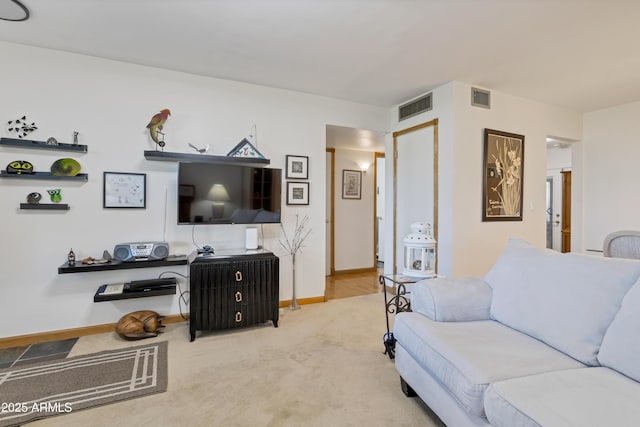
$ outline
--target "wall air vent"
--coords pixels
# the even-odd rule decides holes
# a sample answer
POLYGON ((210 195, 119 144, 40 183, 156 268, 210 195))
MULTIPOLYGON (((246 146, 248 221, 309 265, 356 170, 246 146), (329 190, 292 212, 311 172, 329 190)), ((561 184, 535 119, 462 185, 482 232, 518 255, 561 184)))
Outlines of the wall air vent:
POLYGON ((474 106, 490 109, 490 91, 480 89, 471 87, 471 105, 474 106))
POLYGON ((401 121, 409 118, 432 109, 432 93, 427 94, 415 100, 409 102, 399 107, 399 114, 398 118, 400 122, 401 121))

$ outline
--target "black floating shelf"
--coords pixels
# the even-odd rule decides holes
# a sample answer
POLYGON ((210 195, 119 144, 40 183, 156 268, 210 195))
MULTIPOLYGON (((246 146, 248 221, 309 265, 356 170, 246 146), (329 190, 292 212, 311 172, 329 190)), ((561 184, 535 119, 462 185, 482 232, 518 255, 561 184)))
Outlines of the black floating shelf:
POLYGON ((140 261, 124 262, 113 260, 104 264, 83 264, 78 260, 74 266, 69 266, 69 264, 65 263, 58 268, 58 274, 93 272, 98 271, 119 270, 124 269, 147 268, 180 265, 184 265, 188 264, 188 260, 186 256, 170 256, 162 260, 154 260, 140 261))
POLYGON ((176 286, 172 285, 158 289, 153 289, 141 291, 129 292, 125 292, 114 294, 103 295, 99 294, 101 287, 98 290, 94 295, 94 302, 101 302, 105 301, 118 300, 149 297, 156 296, 169 295, 176 294, 176 286))
POLYGON ((148 150, 150 151, 144 151, 144 155, 147 160, 178 162, 203 163, 218 164, 229 164, 263 166, 270 164, 270 160, 262 158, 238 157, 199 154, 185 153, 176 153, 148 150))
POLYGON ((2 170, 0 173, 0 178, 26 179, 45 180, 60 180, 77 181, 81 181, 86 182, 88 179, 88 174, 80 173, 74 176, 66 176, 54 175, 49 172, 35 172, 31 174, 11 174, 6 172, 6 170, 2 170))
POLYGON ((50 150, 69 151, 81 153, 86 153, 88 150, 86 145, 62 143, 58 143, 57 145, 49 144, 45 142, 32 140, 8 138, 0 138, 0 145, 13 146, 22 148, 37 149, 50 150))
POLYGON ((20 203, 20 209, 27 210, 69 210, 70 206, 67 204, 52 204, 54 203, 49 204, 43 203, 44 204, 36 203, 38 204, 30 203, 20 203))

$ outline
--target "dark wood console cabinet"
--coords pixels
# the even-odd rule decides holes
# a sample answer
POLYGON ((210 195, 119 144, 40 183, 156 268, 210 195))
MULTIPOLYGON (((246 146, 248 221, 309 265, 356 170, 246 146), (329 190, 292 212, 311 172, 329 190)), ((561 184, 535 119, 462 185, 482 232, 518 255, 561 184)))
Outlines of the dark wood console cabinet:
POLYGON ((261 253, 220 257, 212 256, 197 257, 190 265, 190 316, 189 320, 190 340, 195 341, 196 331, 234 328, 272 321, 275 328, 278 326, 279 310, 279 258, 267 251, 261 253))

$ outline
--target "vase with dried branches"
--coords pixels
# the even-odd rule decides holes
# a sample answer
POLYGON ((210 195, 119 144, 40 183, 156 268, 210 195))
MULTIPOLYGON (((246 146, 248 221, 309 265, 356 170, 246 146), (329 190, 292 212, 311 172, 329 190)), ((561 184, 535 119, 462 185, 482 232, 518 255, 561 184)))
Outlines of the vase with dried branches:
POLYGON ((311 233, 312 229, 308 227, 309 218, 306 214, 301 220, 298 214, 296 214, 296 218, 295 227, 292 234, 288 234, 282 222, 281 226, 283 237, 279 242, 281 246, 288 254, 292 256, 292 300, 289 309, 294 310, 301 308, 297 303, 296 294, 296 279, 295 274, 296 254, 304 247, 304 243, 311 233))

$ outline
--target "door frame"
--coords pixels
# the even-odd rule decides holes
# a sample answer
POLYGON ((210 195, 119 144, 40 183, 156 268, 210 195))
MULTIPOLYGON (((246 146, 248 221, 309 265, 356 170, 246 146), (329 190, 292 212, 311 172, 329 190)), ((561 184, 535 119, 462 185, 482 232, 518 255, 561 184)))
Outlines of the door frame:
MULTIPOLYGON (((326 148, 326 153, 330 153, 330 171, 331 175, 330 184, 330 188, 325 191, 329 191, 331 203, 329 220, 330 224, 330 228, 329 233, 331 242, 329 248, 330 256, 328 261, 330 264, 329 272, 331 276, 335 275, 335 148, 326 148)), ((326 171, 326 164, 325 169, 326 171)))
POLYGON ((561 239, 561 252, 564 253, 571 252, 571 196, 572 174, 570 170, 564 170, 561 172, 562 178, 562 200, 561 239))
MULTIPOLYGON (((434 220, 433 227, 433 236, 436 241, 436 254, 438 247, 438 190, 439 186, 438 181, 438 117, 431 120, 393 133, 393 274, 397 274, 397 169, 398 147, 398 137, 424 128, 433 127, 433 157, 434 161, 433 168, 433 189, 434 201, 433 205, 434 209, 433 216, 434 220)), ((438 271, 438 257, 436 257, 435 271, 438 271)))
MULTIPOLYGON (((384 230, 380 230, 377 224, 377 212, 378 196, 379 198, 377 183, 378 179, 377 160, 380 158, 385 158, 385 153, 381 152, 374 152, 374 177, 373 181, 374 190, 373 213, 373 225, 374 229, 373 236, 373 265, 374 269, 377 269, 377 254, 376 249, 379 240, 378 235, 381 231, 384 232, 384 230)), ((386 188, 385 193, 386 195, 386 188)))

